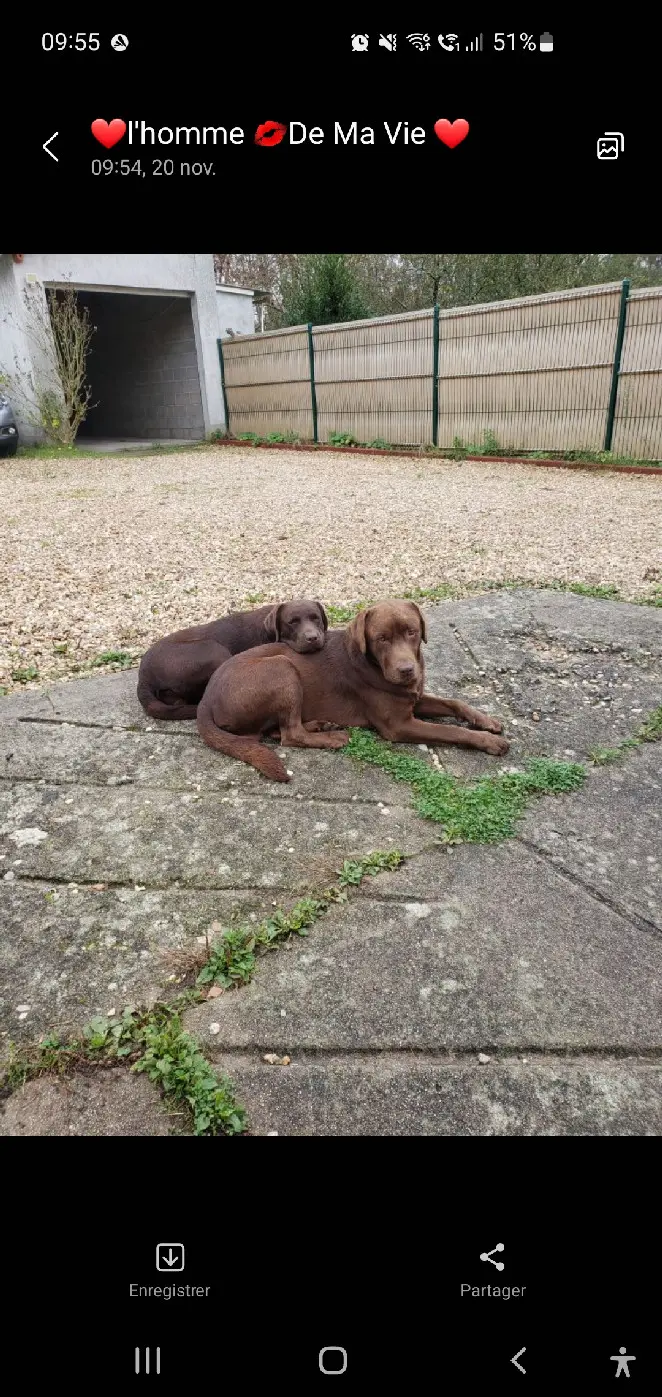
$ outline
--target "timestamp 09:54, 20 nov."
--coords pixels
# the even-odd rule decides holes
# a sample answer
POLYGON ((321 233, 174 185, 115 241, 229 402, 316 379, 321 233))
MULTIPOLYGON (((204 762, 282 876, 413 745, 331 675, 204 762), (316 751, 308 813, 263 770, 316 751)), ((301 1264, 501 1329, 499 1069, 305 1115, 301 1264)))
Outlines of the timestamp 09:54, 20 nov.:
POLYGON ((91 170, 93 176, 108 176, 112 175, 144 177, 148 175, 155 176, 215 176, 214 162, 175 161, 171 158, 155 159, 147 162, 127 159, 118 160, 97 158, 92 161, 91 170))

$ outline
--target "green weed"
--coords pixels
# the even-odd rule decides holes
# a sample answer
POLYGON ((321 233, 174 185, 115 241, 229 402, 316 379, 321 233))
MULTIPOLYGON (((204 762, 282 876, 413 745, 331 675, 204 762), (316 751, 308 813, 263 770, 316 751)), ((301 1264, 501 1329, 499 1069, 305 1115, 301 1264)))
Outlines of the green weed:
POLYGON ((619 760, 626 751, 636 748, 643 742, 650 742, 662 740, 662 704, 649 714, 633 735, 623 740, 614 747, 593 749, 588 755, 594 765, 602 765, 619 760))
POLYGON ((227 1076, 217 1074, 206 1059, 193 1038, 182 1029, 179 1015, 166 1012, 161 1015, 151 1015, 143 1033, 143 1052, 133 1070, 146 1073, 150 1080, 158 1085, 167 1097, 175 1103, 185 1103, 192 1112, 194 1135, 219 1134, 234 1135, 246 1130, 246 1111, 236 1102, 232 1084, 227 1076))
POLYGON ((17 683, 27 683, 37 679, 39 674, 38 668, 33 665, 22 668, 15 668, 10 671, 11 678, 17 683))
POLYGON ((332 904, 346 899, 345 887, 352 885, 358 885, 365 876, 373 876, 383 870, 397 868, 405 856, 397 851, 376 851, 356 861, 346 860, 339 871, 336 883, 321 892, 300 899, 288 913, 278 910, 258 924, 224 929, 215 943, 208 959, 197 978, 197 985, 217 984, 226 990, 247 982, 252 978, 258 956, 293 935, 307 936, 309 927, 325 914, 332 904))
POLYGON ((481 778, 474 782, 464 783, 432 767, 419 757, 402 754, 371 732, 361 729, 352 729, 348 746, 343 751, 357 760, 377 766, 397 781, 408 784, 412 788, 414 808, 422 817, 443 825, 445 842, 493 842, 513 835, 531 797, 538 794, 559 794, 577 789, 585 779, 585 769, 581 764, 561 762, 546 758, 528 759, 522 772, 509 772, 481 778))
POLYGON ((90 662, 90 668, 99 667, 112 664, 125 668, 132 667, 135 663, 135 657, 124 651, 109 650, 100 653, 97 657, 90 662))
POLYGON ((360 442, 350 433, 331 432, 328 439, 330 445, 339 446, 359 446, 365 444, 360 442))

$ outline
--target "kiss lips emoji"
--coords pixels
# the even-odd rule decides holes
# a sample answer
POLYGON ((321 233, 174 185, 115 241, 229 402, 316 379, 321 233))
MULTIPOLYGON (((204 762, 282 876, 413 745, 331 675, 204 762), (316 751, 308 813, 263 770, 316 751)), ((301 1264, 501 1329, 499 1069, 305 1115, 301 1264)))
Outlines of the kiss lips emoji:
POLYGON ((265 147, 275 146, 281 143, 287 132, 287 127, 281 123, 269 121, 258 126, 255 135, 255 144, 265 147))

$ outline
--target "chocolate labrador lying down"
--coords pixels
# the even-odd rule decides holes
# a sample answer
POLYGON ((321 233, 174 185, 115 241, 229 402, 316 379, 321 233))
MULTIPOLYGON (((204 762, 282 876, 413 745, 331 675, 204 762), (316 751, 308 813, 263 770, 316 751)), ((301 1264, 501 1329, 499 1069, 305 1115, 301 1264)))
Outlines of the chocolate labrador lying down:
POLYGON ((137 694, 144 711, 152 718, 178 720, 195 718, 198 704, 214 671, 230 657, 270 640, 283 643, 298 653, 316 651, 324 646, 328 624, 325 610, 319 602, 303 600, 267 606, 248 612, 233 613, 212 623, 180 630, 155 643, 143 656, 139 670, 137 694))
POLYGON ((391 742, 460 743, 498 756, 507 752, 509 743, 500 736, 501 723, 460 701, 435 698, 424 693, 424 666, 420 648, 426 637, 425 621, 418 607, 409 601, 381 602, 360 613, 347 629, 330 631, 323 651, 305 655, 290 652, 282 645, 264 645, 233 659, 215 671, 197 711, 198 731, 209 746, 254 766, 271 780, 288 781, 287 772, 274 750, 260 743, 261 734, 279 728, 281 745, 338 749, 348 741, 347 731, 324 731, 331 727, 371 727, 391 742), (452 715, 471 725, 467 728, 421 720, 452 715))

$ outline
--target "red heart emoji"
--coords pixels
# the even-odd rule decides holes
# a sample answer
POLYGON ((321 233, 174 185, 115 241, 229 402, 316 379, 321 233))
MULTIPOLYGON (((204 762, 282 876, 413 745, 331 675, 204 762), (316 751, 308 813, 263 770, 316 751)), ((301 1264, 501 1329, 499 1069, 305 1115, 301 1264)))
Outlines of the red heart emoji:
POLYGON ((109 149, 122 139, 126 131, 126 122, 117 118, 108 123, 105 119, 97 119, 92 123, 91 128, 92 134, 105 148, 109 149))
POLYGON ((452 123, 446 119, 440 119, 435 123, 434 130, 439 140, 449 148, 454 148, 466 138, 469 132, 469 123, 463 119, 457 119, 452 123))

